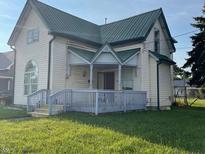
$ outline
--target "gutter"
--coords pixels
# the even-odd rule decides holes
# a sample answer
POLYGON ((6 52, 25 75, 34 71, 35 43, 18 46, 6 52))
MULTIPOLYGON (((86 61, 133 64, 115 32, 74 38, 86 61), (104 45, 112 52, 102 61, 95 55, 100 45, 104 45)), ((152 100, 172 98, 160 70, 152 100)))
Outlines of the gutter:
POLYGON ((56 36, 52 36, 54 37, 49 41, 49 48, 48 61, 48 75, 47 86, 47 90, 50 90, 50 79, 51 65, 51 54, 52 44, 53 42, 56 38, 56 36))
POLYGON ((160 91, 159 78, 159 67, 161 63, 161 61, 157 61, 157 108, 160 112, 160 91))
POLYGON ((13 92, 12 101, 14 105, 14 101, 15 87, 15 83, 16 69, 16 48, 14 46, 10 46, 10 47, 14 52, 14 68, 13 81, 13 92))

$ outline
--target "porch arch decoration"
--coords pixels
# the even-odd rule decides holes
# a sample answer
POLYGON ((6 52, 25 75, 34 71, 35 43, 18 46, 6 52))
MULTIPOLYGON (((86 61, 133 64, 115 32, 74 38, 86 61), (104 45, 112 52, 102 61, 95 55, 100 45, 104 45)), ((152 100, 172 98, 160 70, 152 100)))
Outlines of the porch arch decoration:
POLYGON ((26 65, 24 75, 24 95, 28 95, 33 93, 37 91, 38 89, 38 67, 37 63, 33 60, 30 60, 26 65))

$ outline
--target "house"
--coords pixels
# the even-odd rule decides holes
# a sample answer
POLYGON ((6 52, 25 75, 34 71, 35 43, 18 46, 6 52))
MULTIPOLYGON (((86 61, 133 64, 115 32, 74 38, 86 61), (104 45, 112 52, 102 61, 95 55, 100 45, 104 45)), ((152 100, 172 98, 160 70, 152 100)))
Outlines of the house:
POLYGON ((172 65, 176 63, 173 60, 173 54, 175 51, 174 43, 176 42, 171 35, 165 17, 161 8, 125 19, 118 21, 102 25, 98 25, 77 17, 36 0, 28 0, 12 33, 8 43, 11 47, 15 48, 16 56, 15 88, 14 103, 20 105, 27 105, 27 97, 31 94, 45 89, 49 90, 53 93, 61 91, 65 89, 85 89, 89 90, 96 89, 111 91, 138 91, 146 92, 147 102, 146 106, 155 108, 158 107, 165 109, 171 106, 173 98, 173 72, 172 65))
POLYGON ((184 97, 185 95, 185 87, 186 89, 191 86, 188 84, 188 81, 182 80, 174 80, 174 93, 175 97, 184 97))
POLYGON ((1 105, 10 104, 13 102, 13 85, 14 67, 14 52, 10 51, 8 52, 0 53, 0 103, 1 105))
POLYGON ((197 98, 204 99, 205 97, 205 91, 203 87, 200 87, 202 88, 192 85, 192 87, 189 83, 189 80, 184 80, 180 79, 182 80, 174 80, 174 92, 175 98, 182 98, 186 96, 189 98, 197 98))

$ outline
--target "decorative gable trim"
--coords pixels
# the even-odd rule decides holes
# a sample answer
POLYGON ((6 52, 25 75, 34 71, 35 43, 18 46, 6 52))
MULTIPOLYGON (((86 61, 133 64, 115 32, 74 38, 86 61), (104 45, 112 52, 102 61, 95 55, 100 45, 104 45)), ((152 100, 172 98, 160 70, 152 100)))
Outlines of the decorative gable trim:
POLYGON ((122 65, 121 61, 120 60, 115 53, 111 46, 107 43, 105 44, 104 45, 101 49, 97 51, 97 53, 93 59, 91 63, 94 63, 97 59, 102 53, 111 53, 118 62, 118 63, 122 65))

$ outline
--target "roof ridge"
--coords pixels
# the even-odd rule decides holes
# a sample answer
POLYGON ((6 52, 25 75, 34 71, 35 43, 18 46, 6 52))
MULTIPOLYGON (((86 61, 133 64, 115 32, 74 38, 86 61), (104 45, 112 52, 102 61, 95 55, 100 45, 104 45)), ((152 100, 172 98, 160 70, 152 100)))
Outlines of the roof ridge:
POLYGON ((51 7, 51 8, 55 9, 55 10, 60 12, 74 17, 87 22, 99 27, 101 27, 107 25, 108 25, 119 22, 133 18, 137 16, 139 16, 153 12, 157 11, 161 11, 162 9, 161 7, 157 9, 156 9, 146 12, 141 13, 133 16, 122 19, 115 21, 114 21, 110 23, 100 25, 90 21, 86 20, 82 18, 69 13, 60 9, 56 8, 52 6, 37 0, 33 0, 32 2, 36 3, 40 3, 47 6, 47 7, 51 7))
POLYGON ((55 10, 60 12, 71 16, 79 19, 85 21, 94 25, 99 26, 98 24, 92 22, 79 17, 69 13, 60 9, 54 7, 45 3, 38 1, 31 1, 33 2, 35 3, 33 4, 38 3, 48 6, 46 7, 51 7, 52 9, 56 9, 55 10))
POLYGON ((116 23, 130 19, 135 17, 147 14, 153 12, 158 11, 162 11, 162 8, 160 8, 146 12, 141 13, 133 16, 122 19, 115 21, 113 21, 113 22, 101 25, 98 25, 101 27, 112 24, 116 23))

